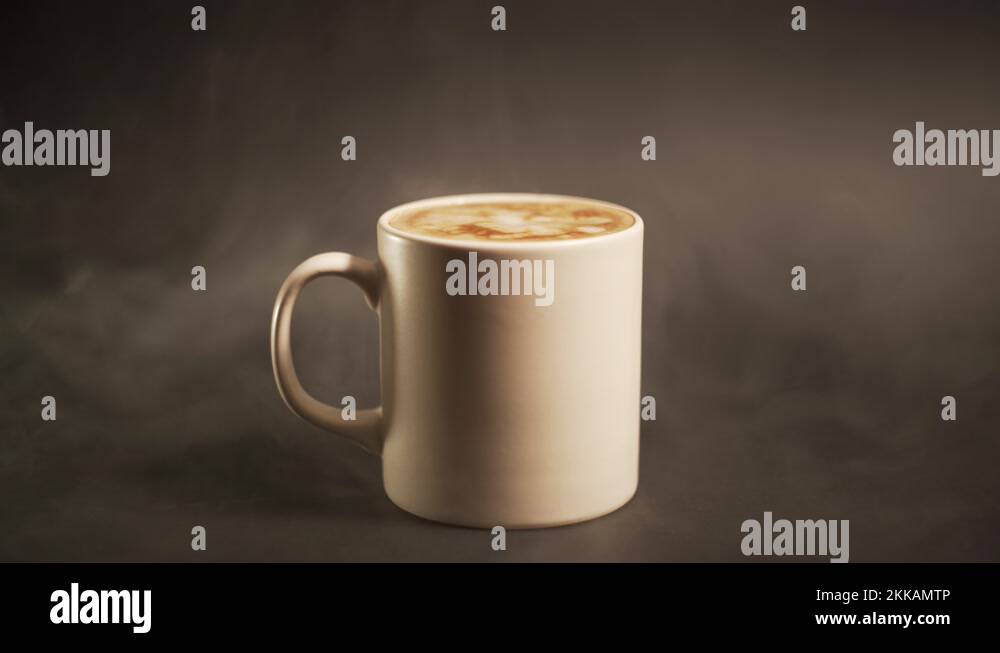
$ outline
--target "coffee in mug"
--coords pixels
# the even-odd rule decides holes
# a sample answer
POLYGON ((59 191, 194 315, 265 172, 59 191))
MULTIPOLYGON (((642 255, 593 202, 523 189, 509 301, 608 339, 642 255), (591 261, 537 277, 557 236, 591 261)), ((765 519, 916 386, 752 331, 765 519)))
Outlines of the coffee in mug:
POLYGON ((475 527, 533 528, 573 523, 601 516, 622 506, 634 495, 638 480, 643 222, 634 211, 602 201, 554 195, 501 193, 453 196, 417 201, 389 210, 378 220, 378 261, 372 261, 338 252, 315 255, 294 269, 279 291, 273 313, 271 337, 273 368, 279 392, 291 410, 314 424, 347 437, 381 458, 385 493, 398 507, 430 520, 475 527), (354 420, 343 419, 341 408, 320 402, 302 387, 295 372, 290 343, 291 316, 298 293, 311 279, 332 274, 356 282, 379 317, 382 406, 358 411, 354 420))
POLYGON ((396 215, 391 222, 392 226, 405 232, 434 237, 464 240, 515 241, 562 240, 594 237, 622 230, 633 224, 634 220, 627 212, 586 202, 568 200, 563 202, 504 202, 432 206, 396 215))

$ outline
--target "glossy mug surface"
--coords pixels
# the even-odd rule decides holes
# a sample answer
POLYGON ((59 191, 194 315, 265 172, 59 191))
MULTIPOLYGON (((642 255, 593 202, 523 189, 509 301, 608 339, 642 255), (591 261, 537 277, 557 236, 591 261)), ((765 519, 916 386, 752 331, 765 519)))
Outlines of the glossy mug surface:
POLYGON ((623 207, 595 200, 554 195, 501 193, 441 197, 410 203, 389 210, 377 221, 378 262, 336 252, 316 255, 295 268, 278 293, 272 320, 272 360, 279 391, 291 410, 318 426, 352 439, 382 459, 384 487, 389 498, 402 509, 431 520, 473 527, 533 528, 573 523, 601 516, 623 506, 635 493, 638 480, 643 223, 637 214, 623 207), (343 420, 340 407, 324 404, 304 391, 295 372, 290 345, 291 314, 300 289, 311 279, 329 275, 344 276, 359 285, 380 321, 382 407, 358 411, 355 420, 343 420))

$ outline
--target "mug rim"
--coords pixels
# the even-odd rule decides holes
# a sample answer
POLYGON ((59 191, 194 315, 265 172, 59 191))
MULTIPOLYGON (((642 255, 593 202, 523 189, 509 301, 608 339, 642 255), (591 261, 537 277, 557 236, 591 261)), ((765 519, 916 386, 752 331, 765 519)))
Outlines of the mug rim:
POLYGON ((518 250, 534 249, 584 247, 630 236, 637 231, 642 233, 644 224, 638 213, 624 206, 598 199, 568 195, 526 192, 494 192, 445 195, 416 200, 395 206, 385 211, 378 220, 378 230, 406 240, 465 250, 477 249, 518 250), (552 203, 574 201, 598 205, 624 212, 633 218, 633 223, 624 229, 610 233, 580 239, 517 241, 502 241, 442 238, 404 231, 390 224, 390 220, 401 212, 433 206, 450 206, 475 203, 506 202, 534 201, 552 203))

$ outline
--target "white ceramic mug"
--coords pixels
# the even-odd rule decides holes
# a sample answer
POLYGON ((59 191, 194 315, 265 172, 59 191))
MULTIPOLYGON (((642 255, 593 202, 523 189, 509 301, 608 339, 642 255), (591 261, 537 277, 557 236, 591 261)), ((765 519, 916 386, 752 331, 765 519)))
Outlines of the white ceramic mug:
POLYGON ((532 528, 569 524, 601 516, 619 508, 634 495, 638 479, 643 222, 637 214, 622 207, 594 200, 551 195, 502 193, 453 196, 417 201, 388 210, 378 221, 378 262, 339 253, 318 254, 296 267, 281 287, 274 307, 271 338, 273 369, 280 393, 291 410, 316 425, 352 439, 382 458, 384 486, 388 497, 402 509, 431 520, 474 527, 532 528), (342 419, 341 409, 313 398, 300 384, 293 363, 290 343, 291 315, 300 289, 313 278, 332 275, 349 278, 360 287, 380 321, 382 407, 358 411, 355 420, 342 419), (568 199, 626 211, 635 222, 623 230, 590 238, 514 242, 443 239, 402 231, 389 223, 399 212, 445 204, 496 202, 559 202, 568 199), (533 296, 452 296, 446 292, 447 262, 466 258, 472 250, 482 259, 541 259, 554 261, 555 283, 552 305, 539 306, 533 296))

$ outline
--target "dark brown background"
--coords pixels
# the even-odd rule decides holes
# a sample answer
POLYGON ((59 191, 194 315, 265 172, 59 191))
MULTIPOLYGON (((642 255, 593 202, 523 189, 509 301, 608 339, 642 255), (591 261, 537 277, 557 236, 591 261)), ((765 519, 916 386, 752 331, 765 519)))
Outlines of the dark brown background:
MULTIPOLYGON (((740 523, 769 509, 782 517, 851 520, 851 561, 975 561, 1000 559, 998 447, 1000 178, 982 177, 978 168, 894 168, 891 134, 921 119, 938 128, 1000 128, 998 11, 996 3, 808 2, 808 32, 790 31, 790 2, 507 2, 508 31, 489 30, 491 2, 208 2, 208 32, 190 30, 190 2, 5 3, 0 11, 0 127, 112 129, 112 174, 96 179, 83 168, 0 168, 2 454, 0 458, 0 560, 740 560, 740 523), (498 190, 555 192, 596 197, 631 206, 646 218, 643 390, 658 399, 658 421, 643 425, 640 490, 629 506, 606 518, 573 527, 510 534, 506 554, 492 553, 488 533, 425 523, 393 507, 381 492, 378 459, 291 416, 279 399, 269 371, 268 330, 272 300, 283 278, 302 258, 327 249, 373 256, 377 215, 397 203, 440 194, 498 190), (810 290, 795 294, 788 286, 791 266, 806 265, 810 290), (192 265, 208 267, 208 292, 195 293, 188 286, 192 265), (941 396, 958 398, 958 422, 940 421, 941 396), (58 397, 58 422, 39 420, 43 395, 58 397), (658 137, 658 161, 640 161, 640 138, 658 137), (208 551, 190 551, 190 528, 208 528, 208 551), (358 138, 358 161, 340 160, 340 138, 358 138)), ((364 406, 377 401, 377 325, 355 289, 333 279, 310 285, 298 307, 294 343, 306 387, 331 401, 353 393, 364 406)))

